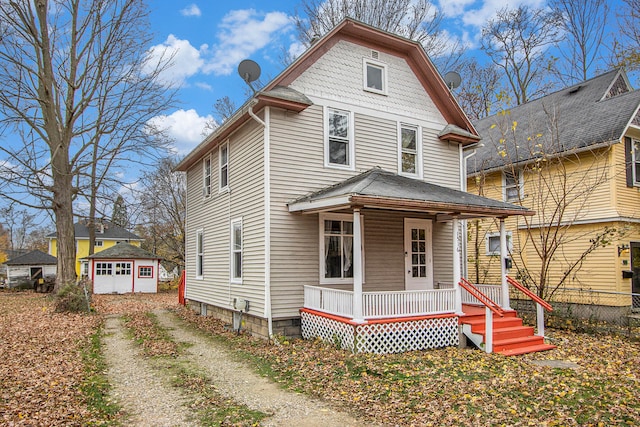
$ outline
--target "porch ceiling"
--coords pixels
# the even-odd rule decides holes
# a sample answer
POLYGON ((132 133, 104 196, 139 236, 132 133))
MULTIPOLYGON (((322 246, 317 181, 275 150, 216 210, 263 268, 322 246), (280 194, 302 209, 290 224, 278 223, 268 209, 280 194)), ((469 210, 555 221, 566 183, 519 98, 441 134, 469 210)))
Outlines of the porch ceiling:
POLYGON ((407 211, 427 213, 442 217, 474 218, 481 217, 504 217, 516 215, 534 216, 535 212, 517 205, 503 202, 401 176, 381 169, 376 168, 288 203, 289 211, 293 213, 313 213, 358 207, 407 211))

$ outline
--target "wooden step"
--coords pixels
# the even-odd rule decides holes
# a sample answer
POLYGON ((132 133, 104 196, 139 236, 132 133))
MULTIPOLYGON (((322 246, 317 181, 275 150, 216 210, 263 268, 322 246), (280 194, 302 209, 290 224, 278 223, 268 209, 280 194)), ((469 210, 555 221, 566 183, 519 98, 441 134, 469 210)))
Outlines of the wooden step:
MULTIPOLYGON (((521 318, 515 317, 506 317, 502 318, 493 318, 493 322, 492 322, 494 330, 502 328, 521 326, 523 325, 521 318)), ((486 322, 482 319, 477 319, 469 321, 463 321, 463 324, 468 324, 471 326, 473 333, 480 333, 476 331, 483 330, 486 328, 486 322)))
POLYGON ((544 344, 544 338, 539 336, 531 335, 533 336, 524 336, 513 338, 499 339, 501 340, 494 340, 493 345, 493 351, 497 352, 510 349, 514 349, 542 344, 544 344))
POLYGON ((540 344, 536 345, 526 346, 499 351, 495 352, 507 356, 513 356, 527 354, 536 352, 545 351, 551 350, 556 348, 556 345, 544 344, 540 344))
MULTIPOLYGON (((496 340, 514 338, 530 336, 534 336, 534 327, 528 326, 512 326, 508 327, 494 328, 493 333, 494 342, 496 340)), ((472 329, 473 332, 485 336, 486 332, 485 328, 474 330, 472 329)))

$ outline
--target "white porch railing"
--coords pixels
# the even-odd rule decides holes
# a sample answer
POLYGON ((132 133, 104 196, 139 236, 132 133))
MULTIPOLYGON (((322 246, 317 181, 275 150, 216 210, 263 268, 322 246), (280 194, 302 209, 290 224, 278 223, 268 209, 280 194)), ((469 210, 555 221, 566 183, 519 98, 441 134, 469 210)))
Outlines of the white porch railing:
MULTIPOLYGON (((363 315, 365 319, 375 319, 442 314, 455 312, 455 289, 438 289, 436 290, 401 291, 363 292, 363 315)), ((313 286, 304 286, 304 304, 305 308, 316 310, 331 314, 347 317, 353 317, 353 292, 313 286)))
MULTIPOLYGON (((474 284, 474 286, 490 299, 502 307, 502 291, 500 285, 490 285, 474 284)), ((462 303, 472 305, 483 305, 480 301, 463 288, 462 290, 462 303)))

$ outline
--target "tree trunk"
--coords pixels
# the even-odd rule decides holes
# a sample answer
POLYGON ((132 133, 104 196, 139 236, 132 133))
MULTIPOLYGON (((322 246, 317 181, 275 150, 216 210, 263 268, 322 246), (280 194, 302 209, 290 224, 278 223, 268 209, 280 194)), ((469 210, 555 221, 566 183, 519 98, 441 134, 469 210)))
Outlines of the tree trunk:
POLYGON ((54 212, 56 223, 57 251, 57 278, 54 290, 57 293, 65 284, 74 283, 76 279, 75 261, 76 255, 75 238, 72 203, 72 176, 58 173, 54 173, 54 212))

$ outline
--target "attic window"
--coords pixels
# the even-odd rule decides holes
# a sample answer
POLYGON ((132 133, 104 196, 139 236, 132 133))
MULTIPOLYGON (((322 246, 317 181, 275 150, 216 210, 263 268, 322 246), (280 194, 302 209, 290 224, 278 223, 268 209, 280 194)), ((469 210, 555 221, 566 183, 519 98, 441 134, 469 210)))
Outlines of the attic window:
POLYGON ((622 74, 619 74, 615 82, 611 86, 604 99, 615 97, 616 96, 631 91, 627 83, 627 82, 622 74))
POLYGON ((385 95, 387 94, 387 68, 385 63, 368 58, 363 58, 363 78, 364 90, 385 95))
POLYGON ((104 224, 100 223, 98 223, 95 225, 95 229, 96 233, 103 234, 104 232, 104 224))

